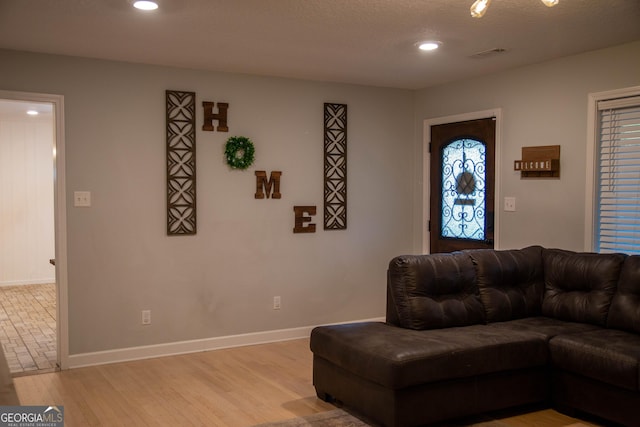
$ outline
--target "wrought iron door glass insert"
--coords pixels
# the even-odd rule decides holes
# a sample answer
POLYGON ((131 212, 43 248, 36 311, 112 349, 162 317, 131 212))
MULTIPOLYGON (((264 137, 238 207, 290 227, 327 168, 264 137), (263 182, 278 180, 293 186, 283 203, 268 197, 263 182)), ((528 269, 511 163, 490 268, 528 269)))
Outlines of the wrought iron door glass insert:
POLYGON ((445 238, 452 238, 476 240, 485 240, 485 227, 486 149, 485 144, 480 141, 469 139, 458 139, 446 145, 442 151, 441 236, 445 238))

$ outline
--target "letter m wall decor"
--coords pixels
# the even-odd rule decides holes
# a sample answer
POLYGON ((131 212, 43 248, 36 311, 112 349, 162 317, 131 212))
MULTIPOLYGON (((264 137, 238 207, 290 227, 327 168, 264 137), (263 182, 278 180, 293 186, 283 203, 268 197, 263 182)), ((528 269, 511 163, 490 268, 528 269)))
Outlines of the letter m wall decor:
POLYGON ((167 235, 196 235, 196 145, 195 122, 195 92, 166 91, 166 130, 167 184, 167 235))
POLYGON ((347 228, 347 105, 324 103, 324 110, 324 230, 342 230, 347 228))

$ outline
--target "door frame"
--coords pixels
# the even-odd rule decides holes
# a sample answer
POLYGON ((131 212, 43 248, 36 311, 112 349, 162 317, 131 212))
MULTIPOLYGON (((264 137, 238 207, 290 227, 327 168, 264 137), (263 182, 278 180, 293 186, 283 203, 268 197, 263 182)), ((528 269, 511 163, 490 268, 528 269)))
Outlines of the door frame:
POLYGON ((502 192, 501 177, 501 160, 502 108, 494 108, 492 109, 427 119, 423 120, 423 152, 422 163, 423 167, 422 176, 422 214, 421 218, 422 234, 422 253, 427 254, 430 252, 430 233, 428 225, 430 220, 430 160, 429 145, 431 141, 431 127, 436 125, 495 117, 496 121, 495 128, 495 169, 494 192, 494 249, 500 249, 500 201, 502 192))
POLYGON ((55 133, 53 159, 54 174, 53 178, 54 188, 54 225, 55 247, 55 270, 57 298, 56 307, 57 364, 62 369, 68 369, 69 344, 68 335, 68 292, 67 269, 67 233, 65 155, 64 100, 63 95, 9 91, 0 90, 0 98, 18 101, 49 103, 53 104, 55 133))

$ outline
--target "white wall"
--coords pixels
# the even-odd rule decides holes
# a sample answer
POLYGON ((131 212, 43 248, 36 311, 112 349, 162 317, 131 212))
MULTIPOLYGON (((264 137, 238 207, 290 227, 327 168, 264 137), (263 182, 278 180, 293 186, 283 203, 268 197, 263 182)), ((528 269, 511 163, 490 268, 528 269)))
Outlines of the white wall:
POLYGON ((414 92, 408 91, 167 68, 0 50, 0 89, 64 95, 65 111, 67 192, 90 190, 93 198, 93 208, 72 208, 72 197, 67 196, 69 325, 70 354, 219 337, 384 316, 386 268, 393 255, 421 251, 422 126, 425 119, 502 107, 503 111, 501 185, 496 196, 516 196, 517 212, 501 214, 501 248, 538 244, 581 250, 584 242, 585 150, 588 93, 640 84, 640 42, 414 92), (197 131, 198 203, 198 235, 191 237, 167 237, 165 233, 165 115, 164 94, 167 89, 197 92, 197 127, 202 125, 201 101, 229 102, 229 134, 197 131), (322 231, 322 103, 345 102, 349 109, 349 223, 347 231, 322 231), (560 144, 562 148, 562 177, 558 180, 522 180, 512 169, 522 146, 560 144), (246 172, 230 171, 222 159, 223 144, 230 135, 247 135, 256 143, 256 164, 246 172), (254 170, 282 170, 281 200, 254 200, 254 170), (318 233, 293 235, 293 205, 318 205, 318 233), (140 311, 152 309, 152 326, 140 326, 140 311), (271 307, 273 295, 282 296, 282 310, 274 311, 271 307))
POLYGON ((396 90, 157 67, 0 50, 0 89, 64 95, 65 104, 69 326, 70 354, 209 338, 384 316, 387 265, 392 256, 411 251, 412 235, 413 91, 396 90), (165 93, 167 89, 197 92, 197 128, 202 127, 202 101, 229 102, 229 133, 197 132, 198 235, 190 237, 166 237, 165 156, 165 93), (344 231, 322 231, 323 175, 323 102, 336 102, 348 104, 348 229, 344 231), (225 140, 234 134, 250 137, 256 145, 256 165, 243 172, 229 170, 221 157, 225 140), (256 200, 254 170, 282 171, 281 200, 256 200), (293 205, 317 205, 316 234, 293 234, 293 205), (92 191, 92 208, 73 208, 71 194, 78 190, 92 191), (152 310, 152 326, 141 326, 140 316, 142 309, 152 310), (272 310, 272 297, 282 296, 282 310, 272 310))
POLYGON ((500 209, 500 241, 495 243, 501 248, 516 248, 534 244, 576 250, 584 250, 587 111, 588 93, 640 85, 640 41, 620 46, 586 53, 539 64, 422 90, 416 93, 415 151, 418 162, 415 172, 414 227, 414 250, 419 252, 422 245, 419 232, 421 225, 423 120, 502 107, 502 126, 501 165, 497 165, 501 178, 501 187, 495 190, 500 209), (513 171, 513 161, 521 158, 521 146, 561 145, 561 175, 559 179, 521 179, 518 172, 513 171), (502 212, 502 202, 505 196, 516 197, 516 212, 502 212))
POLYGON ((48 261, 54 257, 53 166, 53 127, 50 119, 41 120, 37 118, 4 116, 0 120, 0 286, 46 283, 55 283, 55 269, 48 261))

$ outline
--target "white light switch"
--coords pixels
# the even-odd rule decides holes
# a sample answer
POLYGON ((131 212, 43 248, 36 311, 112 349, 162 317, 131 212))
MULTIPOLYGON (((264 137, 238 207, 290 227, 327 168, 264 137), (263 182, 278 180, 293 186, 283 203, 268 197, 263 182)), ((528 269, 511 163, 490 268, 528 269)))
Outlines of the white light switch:
POLYGON ((516 211, 516 198, 514 197, 505 197, 504 200, 504 211, 506 211, 511 212, 516 211))
POLYGON ((89 191, 75 191, 74 194, 74 207, 90 207, 91 205, 91 192, 89 191))

